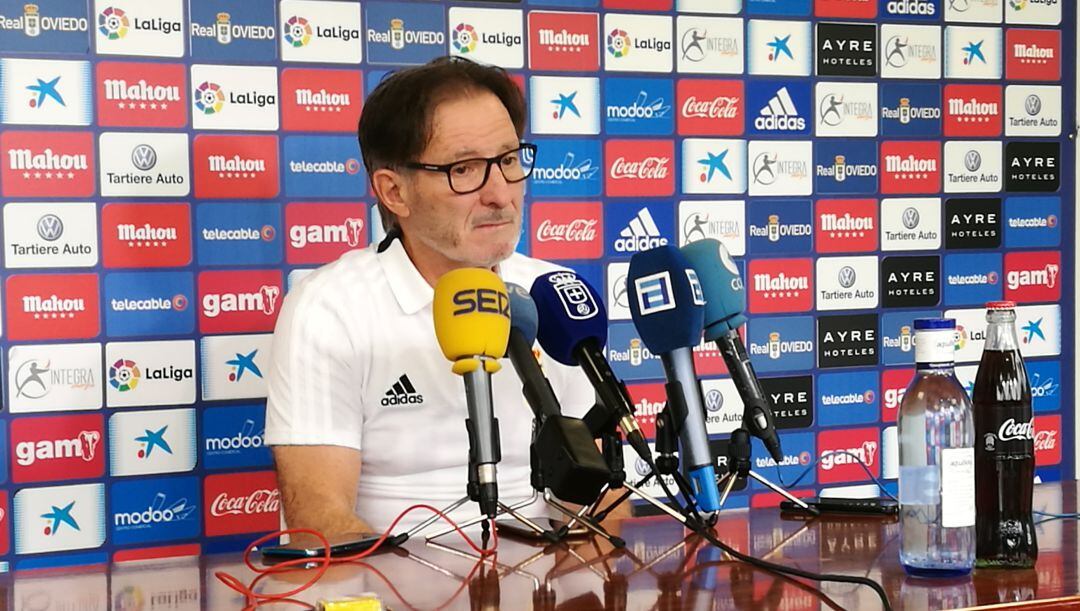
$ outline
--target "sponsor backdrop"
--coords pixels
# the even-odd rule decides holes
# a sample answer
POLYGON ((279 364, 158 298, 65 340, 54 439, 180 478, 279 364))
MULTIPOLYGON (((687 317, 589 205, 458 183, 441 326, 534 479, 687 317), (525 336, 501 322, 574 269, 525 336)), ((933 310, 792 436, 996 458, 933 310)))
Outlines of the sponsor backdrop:
MULTIPOLYGON (((850 449, 877 475, 896 478, 896 412, 912 372, 912 319, 948 315, 959 322, 958 375, 970 389, 984 339, 983 302, 1000 298, 1019 302, 1017 324, 1035 395, 1038 476, 1046 481, 1074 477, 1073 388, 1062 376, 1073 369, 1073 233, 1072 124, 1074 93, 1066 59, 1075 56, 1074 4, 1058 0, 456 0, 429 2, 270 0, 56 0, 38 4, 0 0, 0 203, 2 207, 0 486, 0 562, 13 569, 231 550, 278 525, 280 502, 268 451, 263 446, 265 382, 273 327, 283 296, 306 272, 381 237, 354 135, 364 96, 390 71, 447 53, 507 67, 524 89, 530 107, 528 139, 540 147, 526 199, 521 251, 575 267, 606 294, 611 324, 607 353, 650 433, 664 401, 661 367, 630 324, 624 281, 630 256, 652 246, 718 237, 740 259, 748 291, 746 344, 774 404, 786 454, 780 469, 787 482, 824 451, 850 449)), ((739 425, 739 399, 717 352, 703 345, 696 351, 718 463, 724 469, 727 434, 739 425)), ((866 486, 869 476, 848 456, 827 456, 798 484, 797 491, 866 486)), ((755 483, 737 492, 731 506, 772 505, 776 499, 755 483)), ((775 479, 774 463, 756 446, 754 468, 775 479)))

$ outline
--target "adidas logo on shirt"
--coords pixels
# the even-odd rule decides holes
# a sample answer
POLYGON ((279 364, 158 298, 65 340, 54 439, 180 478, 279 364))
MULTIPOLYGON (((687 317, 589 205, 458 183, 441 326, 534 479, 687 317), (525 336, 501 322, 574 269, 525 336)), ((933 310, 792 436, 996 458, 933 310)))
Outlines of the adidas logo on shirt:
POLYGON ((418 393, 406 374, 402 374, 396 382, 385 393, 381 403, 384 406, 388 406, 412 404, 419 404, 423 403, 423 396, 418 393))
POLYGON ((800 131, 806 129, 806 119, 800 116, 796 107, 786 87, 782 87, 773 97, 768 104, 759 111, 759 115, 755 120, 755 128, 759 130, 783 130, 800 131))
POLYGON ((637 252, 668 244, 668 239, 661 236, 660 232, 648 208, 642 208, 637 213, 635 217, 631 219, 627 226, 621 230, 620 235, 614 242, 614 249, 618 252, 637 252))

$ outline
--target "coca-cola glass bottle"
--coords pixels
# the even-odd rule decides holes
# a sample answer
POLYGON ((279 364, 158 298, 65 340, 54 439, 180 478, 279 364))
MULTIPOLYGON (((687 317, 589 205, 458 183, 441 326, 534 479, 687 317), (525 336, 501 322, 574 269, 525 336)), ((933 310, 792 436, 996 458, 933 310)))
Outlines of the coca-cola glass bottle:
POLYGON ((1021 354, 1015 328, 1015 303, 1006 301, 988 303, 986 318, 988 324, 984 349, 974 385, 973 397, 976 432, 976 567, 1028 568, 1034 566, 1037 556, 1037 543, 1032 511, 1034 468, 1034 446, 1032 400, 1030 386, 1021 354))

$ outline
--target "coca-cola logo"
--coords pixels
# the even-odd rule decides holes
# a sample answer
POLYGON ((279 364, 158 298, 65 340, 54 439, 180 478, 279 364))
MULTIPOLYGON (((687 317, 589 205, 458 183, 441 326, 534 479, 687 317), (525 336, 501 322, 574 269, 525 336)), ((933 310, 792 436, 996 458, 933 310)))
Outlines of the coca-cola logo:
POLYGON ((670 157, 650 156, 640 161, 628 161, 623 157, 618 157, 613 163, 610 170, 610 178, 617 179, 663 180, 667 178, 671 161, 670 157))
POLYGON ((253 491, 245 496, 231 496, 224 492, 217 495, 211 505, 210 510, 212 516, 217 517, 232 515, 253 515, 279 512, 280 504, 280 492, 276 489, 262 489, 253 491))
POLYGON ((1002 441, 1009 441, 1030 440, 1034 439, 1034 421, 1030 420, 1026 422, 1016 422, 1014 418, 1009 418, 1000 425, 998 432, 998 439, 1002 441))
POLYGON ((1037 451, 1055 451, 1057 444, 1057 430, 1041 430, 1034 434, 1034 449, 1037 451))
POLYGON ((711 99, 699 99, 695 96, 690 96, 685 99, 682 108, 682 116, 689 118, 734 119, 738 117, 739 109, 739 98, 727 96, 718 96, 711 99))
POLYGON ((566 223, 556 223, 546 218, 539 226, 537 230, 536 239, 541 242, 590 242, 596 239, 596 228, 598 221, 594 219, 576 219, 566 223))

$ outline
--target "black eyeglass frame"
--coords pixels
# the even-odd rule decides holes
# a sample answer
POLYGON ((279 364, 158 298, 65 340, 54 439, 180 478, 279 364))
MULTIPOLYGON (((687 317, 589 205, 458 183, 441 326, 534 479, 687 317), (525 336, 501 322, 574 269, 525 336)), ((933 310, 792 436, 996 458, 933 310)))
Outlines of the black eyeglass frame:
MULTIPOLYGON (((506 157, 513 154, 523 155, 524 152, 528 152, 534 160, 537 152, 537 144, 522 142, 519 147, 493 157, 482 157, 463 159, 447 164, 436 165, 417 162, 407 162, 403 164, 406 168, 445 173, 450 189, 457 194, 469 194, 481 190, 486 184, 490 176, 491 166, 498 164, 506 157), (476 188, 465 191, 460 191, 454 188, 451 172, 452 168, 458 165, 478 161, 485 161, 486 165, 483 179, 476 188)), ((535 161, 521 179, 511 180, 503 173, 504 180, 511 184, 524 181, 531 175, 535 167, 535 161)), ((501 164, 499 172, 503 172, 501 164)))

